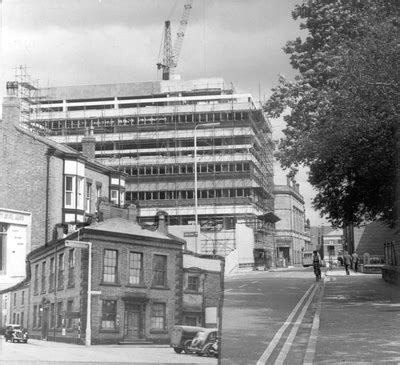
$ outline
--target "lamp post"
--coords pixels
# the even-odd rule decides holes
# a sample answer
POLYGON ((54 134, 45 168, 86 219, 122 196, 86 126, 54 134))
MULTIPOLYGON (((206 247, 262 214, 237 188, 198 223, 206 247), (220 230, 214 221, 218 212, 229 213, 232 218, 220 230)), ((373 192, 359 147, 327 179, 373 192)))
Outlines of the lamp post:
POLYGON ((197 254, 198 250, 198 234, 199 236, 198 227, 198 216, 197 209, 198 201, 197 194, 198 190, 197 181, 197 136, 196 131, 197 133, 197 128, 202 128, 220 125, 220 124, 221 123, 218 122, 214 123, 209 123, 197 124, 194 129, 194 196, 195 202, 194 206, 195 218, 195 251, 197 254))
POLYGON ((85 346, 91 346, 91 294, 99 294, 96 292, 92 292, 91 287, 91 282, 92 260, 91 256, 92 248, 92 243, 85 241, 71 241, 65 240, 65 246, 75 248, 88 248, 88 279, 87 302, 87 311, 85 339, 85 346))

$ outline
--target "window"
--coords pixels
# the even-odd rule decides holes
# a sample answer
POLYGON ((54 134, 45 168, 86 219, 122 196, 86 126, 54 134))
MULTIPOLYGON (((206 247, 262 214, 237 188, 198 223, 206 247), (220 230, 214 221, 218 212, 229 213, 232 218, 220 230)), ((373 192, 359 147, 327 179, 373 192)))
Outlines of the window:
POLYGON ((77 209, 84 209, 84 178, 82 177, 78 177, 77 180, 77 209))
POLYGON ((91 209, 92 191, 92 184, 88 182, 86 184, 86 192, 85 203, 86 201, 85 208, 85 212, 87 213, 91 213, 91 209))
POLYGON ((116 204, 118 204, 118 191, 116 190, 111 190, 111 195, 110 199, 111 203, 116 204))
POLYGON ((25 291, 22 291, 21 296, 21 304, 23 307, 24 303, 25 295, 25 291))
POLYGON ((166 326, 166 307, 165 303, 153 303, 151 310, 151 329, 154 330, 165 330, 166 326))
POLYGON ((103 269, 103 282, 111 283, 115 283, 117 280, 117 251, 115 250, 107 250, 107 248, 104 252, 103 269))
POLYGON ((199 290, 199 284, 200 282, 199 277, 195 276, 189 276, 188 279, 188 283, 187 288, 189 291, 193 291, 198 292, 199 290))
POLYGON ((163 255, 154 255, 153 262, 153 286, 166 286, 167 266, 167 257, 163 255))
POLYGON ((63 323, 62 318, 63 320, 62 310, 63 304, 62 302, 58 302, 57 305, 57 328, 61 328, 63 323))
POLYGON ((34 295, 40 294, 39 293, 39 281, 38 277, 39 273, 39 264, 36 264, 35 266, 34 283, 34 295))
POLYGON ((64 254, 62 253, 63 254, 59 254, 58 261, 58 283, 57 285, 58 289, 62 289, 64 284, 64 254))
POLYGON ((50 328, 54 328, 55 320, 55 305, 56 304, 52 303, 50 305, 50 328))
POLYGON ((19 323, 23 328, 24 326, 24 312, 21 312, 21 313, 20 323, 19 323))
POLYGON ((16 307, 17 305, 17 295, 15 292, 13 295, 13 306, 16 307))
POLYGON ((75 177, 73 176, 65 176, 65 207, 71 208, 75 208, 75 177))
POLYGON ((143 267, 142 263, 143 257, 142 253, 130 252, 129 261, 129 284, 138 285, 142 284, 142 267, 143 267))
POLYGON ((34 328, 37 327, 37 307, 35 304, 33 307, 33 326, 34 328))
POLYGON ((54 264, 54 258, 53 256, 50 260, 50 266, 49 271, 50 269, 49 282, 49 290, 50 292, 54 290, 55 279, 54 264))
POLYGON ((67 328, 72 328, 72 319, 71 314, 73 307, 73 300, 68 300, 67 303, 67 313, 68 317, 67 322, 67 328))
POLYGON ((42 262, 41 283, 41 293, 45 293, 46 291, 46 261, 42 262))
POLYGON ((68 262, 68 287, 73 287, 74 285, 75 275, 74 277, 75 272, 74 267, 75 269, 75 251, 74 249, 70 249, 69 251, 68 262))
POLYGON ((101 187, 102 189, 101 185, 96 185, 96 207, 98 206, 101 195, 101 187))
POLYGON ((39 305, 38 308, 38 327, 41 328, 42 326, 42 314, 43 310, 42 305, 39 305))
POLYGON ((114 300, 103 300, 102 303, 102 310, 101 327, 105 329, 115 329, 116 327, 116 301, 114 300))

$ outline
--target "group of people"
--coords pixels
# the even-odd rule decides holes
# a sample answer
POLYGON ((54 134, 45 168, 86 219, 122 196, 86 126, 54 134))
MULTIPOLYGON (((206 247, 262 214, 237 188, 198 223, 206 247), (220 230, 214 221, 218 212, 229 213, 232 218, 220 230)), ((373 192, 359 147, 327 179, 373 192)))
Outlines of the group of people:
MULTIPOLYGON (((351 255, 346 251, 345 250, 341 261, 344 266, 346 271, 346 275, 350 275, 350 267, 352 266, 354 270, 354 272, 358 272, 358 264, 359 258, 357 253, 355 252, 351 255)), ((317 250, 313 250, 313 264, 314 272, 318 281, 321 277, 321 270, 320 268, 322 264, 322 261, 320 255, 317 250)))

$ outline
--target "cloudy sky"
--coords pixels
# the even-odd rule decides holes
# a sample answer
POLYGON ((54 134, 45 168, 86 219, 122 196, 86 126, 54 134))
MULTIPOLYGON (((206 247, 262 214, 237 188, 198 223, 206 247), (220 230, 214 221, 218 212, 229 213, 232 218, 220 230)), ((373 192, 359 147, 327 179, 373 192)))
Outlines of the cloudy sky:
MULTIPOLYGON (((5 81, 14 79, 15 68, 26 64, 28 73, 42 87, 53 86, 158 80, 160 75, 155 64, 159 61, 164 21, 168 19, 171 23, 173 42, 178 28, 185 0, 2 0, 1 83, 0 96, 4 95, 5 81)), ((211 77, 221 77, 227 82, 232 82, 238 91, 251 92, 255 100, 268 98, 281 73, 290 79, 295 75, 282 48, 286 42, 300 35, 299 24, 292 19, 291 12, 295 4, 303 0, 194 0, 176 72, 184 79, 211 77)), ((302 172, 297 179, 306 201, 307 216, 313 225, 322 223, 317 212, 312 211, 310 200, 314 193, 306 181, 306 173, 302 172)), ((274 139, 281 136, 282 120, 271 120, 274 127, 274 139)), ((275 172, 277 184, 285 183, 284 174, 277 167, 275 172)))

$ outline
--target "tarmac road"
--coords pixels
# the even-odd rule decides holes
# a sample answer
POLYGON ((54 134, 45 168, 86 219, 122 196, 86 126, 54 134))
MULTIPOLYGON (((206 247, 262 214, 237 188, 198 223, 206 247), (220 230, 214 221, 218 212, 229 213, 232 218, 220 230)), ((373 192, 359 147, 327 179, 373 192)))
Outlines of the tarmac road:
POLYGON ((400 288, 384 282, 379 275, 358 274, 344 275, 343 268, 324 273, 323 281, 316 283, 311 269, 300 269, 270 272, 252 272, 225 280, 225 293, 223 313, 222 348, 222 365, 257 364, 346 364, 400 364, 400 288))

